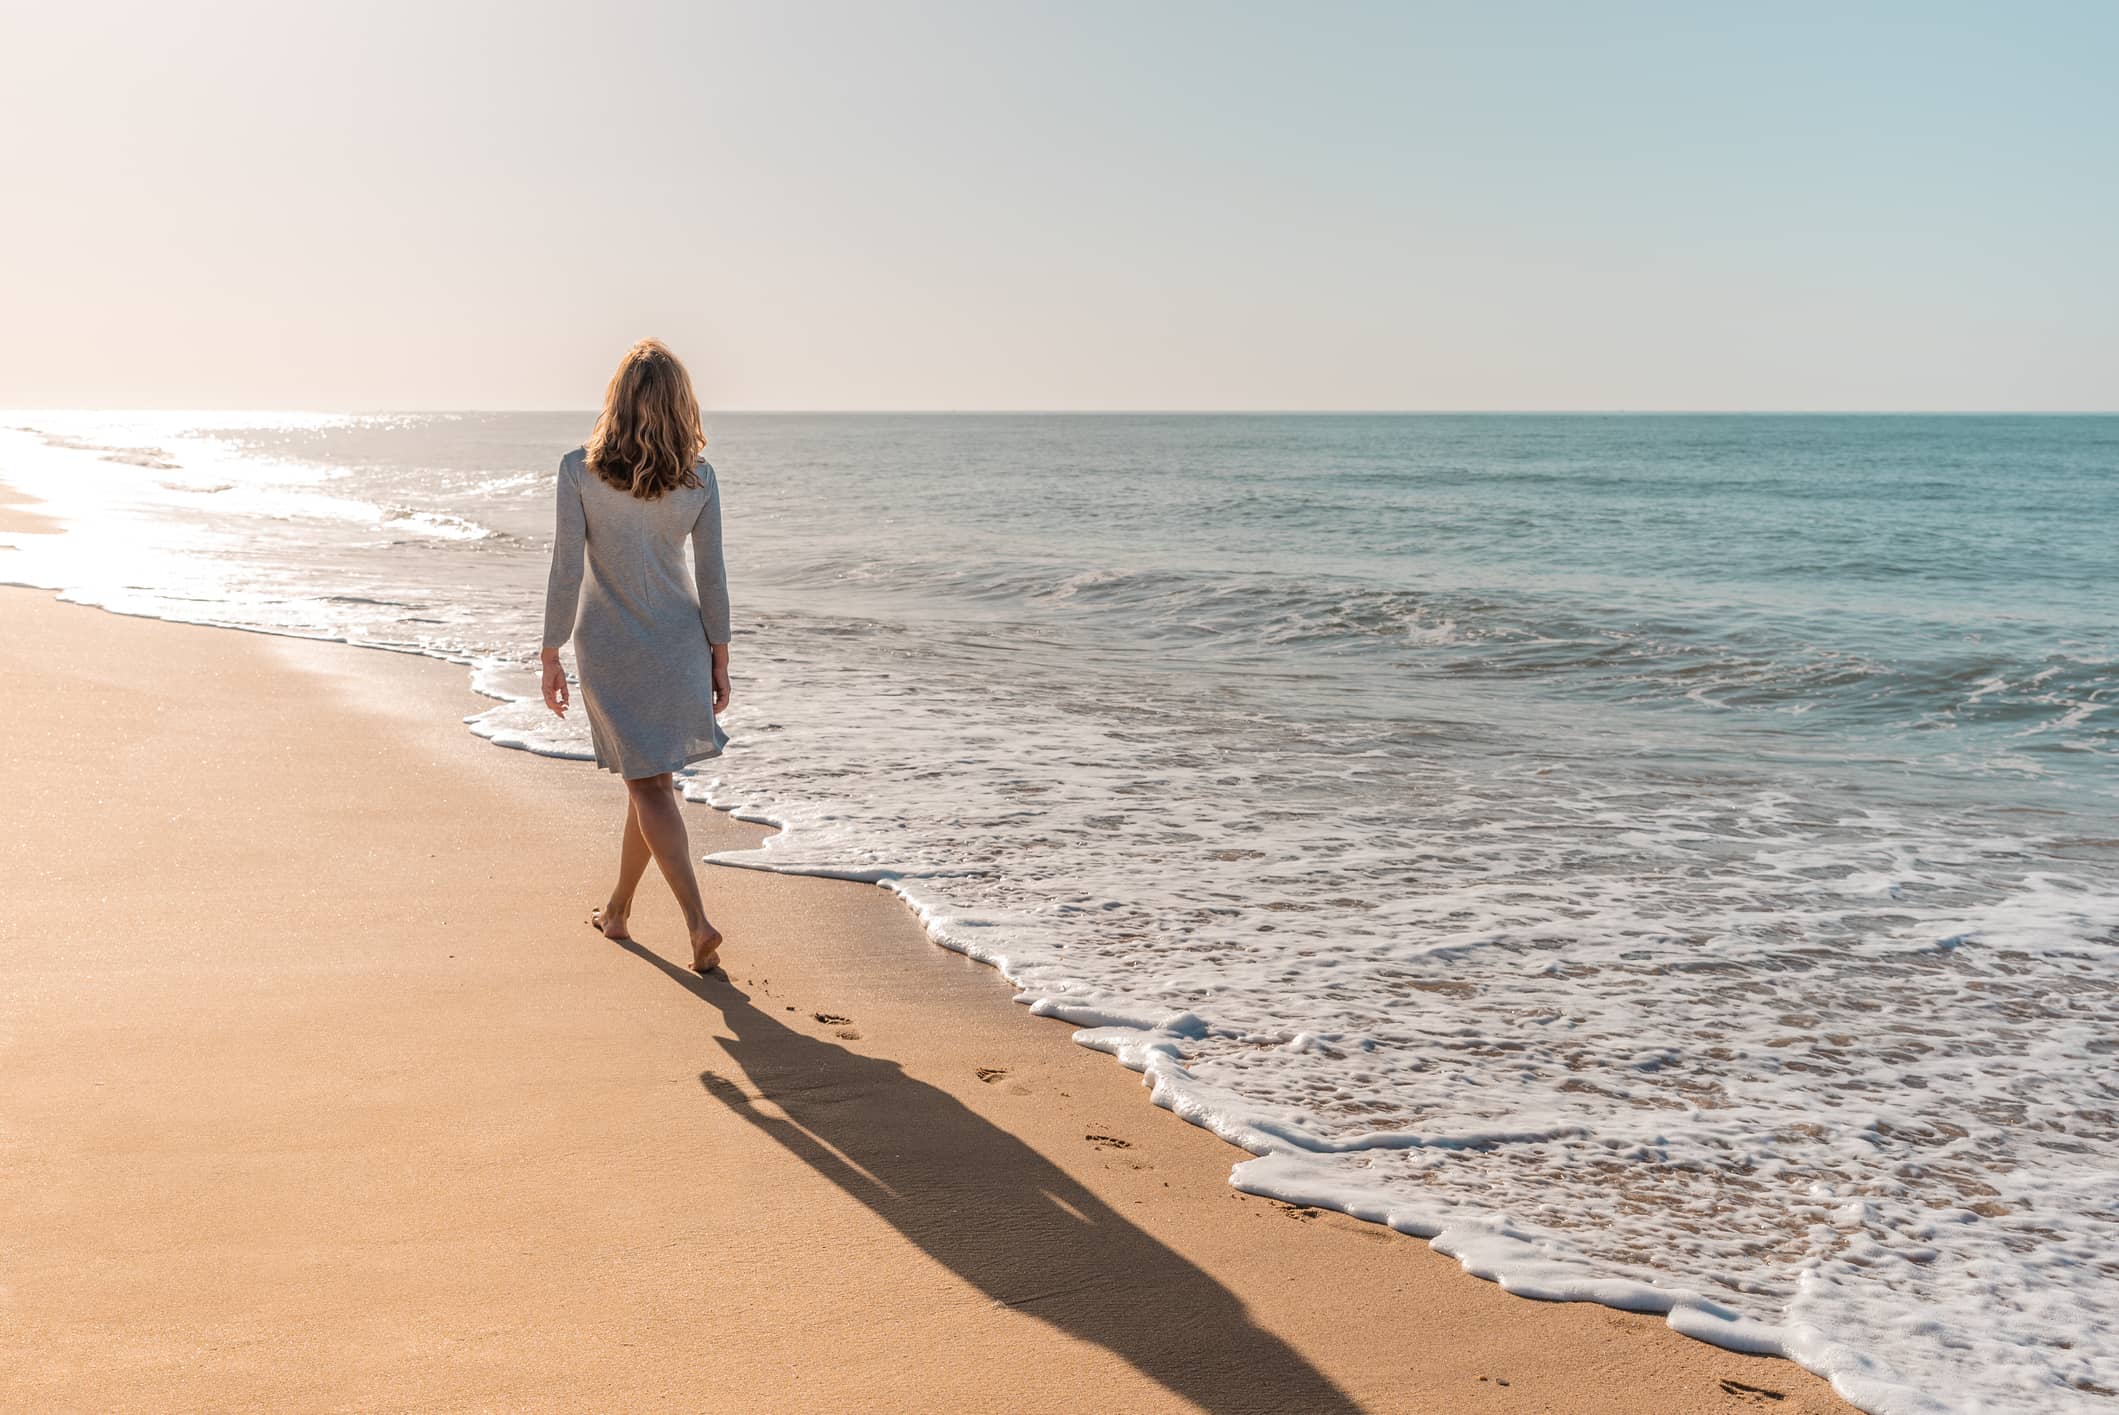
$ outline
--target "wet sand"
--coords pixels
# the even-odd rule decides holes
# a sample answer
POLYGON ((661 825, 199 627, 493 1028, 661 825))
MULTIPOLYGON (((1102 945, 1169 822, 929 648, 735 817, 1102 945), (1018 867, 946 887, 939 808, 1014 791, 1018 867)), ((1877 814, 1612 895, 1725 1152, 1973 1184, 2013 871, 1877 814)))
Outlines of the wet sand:
POLYGON ((60 529, 57 523, 32 508, 37 502, 0 482, 0 535, 11 533, 48 533, 60 529))

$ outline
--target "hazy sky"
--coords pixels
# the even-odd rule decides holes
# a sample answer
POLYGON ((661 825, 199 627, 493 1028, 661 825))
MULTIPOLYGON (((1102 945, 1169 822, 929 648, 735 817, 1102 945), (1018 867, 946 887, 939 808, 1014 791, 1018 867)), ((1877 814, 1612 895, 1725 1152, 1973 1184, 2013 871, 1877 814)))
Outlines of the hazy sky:
POLYGON ((658 333, 688 359, 709 405, 726 408, 2114 409, 2119 388, 2119 3, 1591 4, 762 3, 0 3, 0 406, 587 407, 629 340, 658 333))

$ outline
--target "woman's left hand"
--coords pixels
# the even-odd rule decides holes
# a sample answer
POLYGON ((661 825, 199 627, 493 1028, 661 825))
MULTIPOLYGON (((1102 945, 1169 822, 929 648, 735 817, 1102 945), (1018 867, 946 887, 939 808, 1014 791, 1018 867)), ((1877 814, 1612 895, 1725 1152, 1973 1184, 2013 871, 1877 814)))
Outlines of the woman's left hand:
POLYGON ((558 658, 557 653, 549 650, 543 655, 542 670, 542 691, 545 704, 557 717, 564 718, 570 702, 570 693, 565 671, 558 658))

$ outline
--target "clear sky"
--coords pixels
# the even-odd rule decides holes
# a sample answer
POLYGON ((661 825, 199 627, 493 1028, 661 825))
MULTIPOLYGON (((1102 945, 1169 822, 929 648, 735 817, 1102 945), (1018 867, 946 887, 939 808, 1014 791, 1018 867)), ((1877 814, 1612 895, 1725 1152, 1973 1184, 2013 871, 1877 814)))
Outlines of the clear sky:
POLYGON ((591 405, 624 345, 653 332, 686 356, 711 407, 793 409, 2115 409, 2119 399, 2119 3, 1375 4, 695 2, 7 3, 0 22, 0 407, 576 408, 591 405))

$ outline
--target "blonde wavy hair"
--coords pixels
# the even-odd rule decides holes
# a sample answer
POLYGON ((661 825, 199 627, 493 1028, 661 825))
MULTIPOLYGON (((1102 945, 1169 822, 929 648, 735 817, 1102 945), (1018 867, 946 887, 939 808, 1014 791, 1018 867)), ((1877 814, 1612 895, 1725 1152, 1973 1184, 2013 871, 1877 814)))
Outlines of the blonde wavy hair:
POLYGON ((695 466, 706 444, 696 394, 687 370, 665 345, 653 338, 641 340, 629 349, 609 382, 600 415, 585 446, 588 466, 604 481, 639 498, 652 500, 675 488, 700 485, 695 466))

